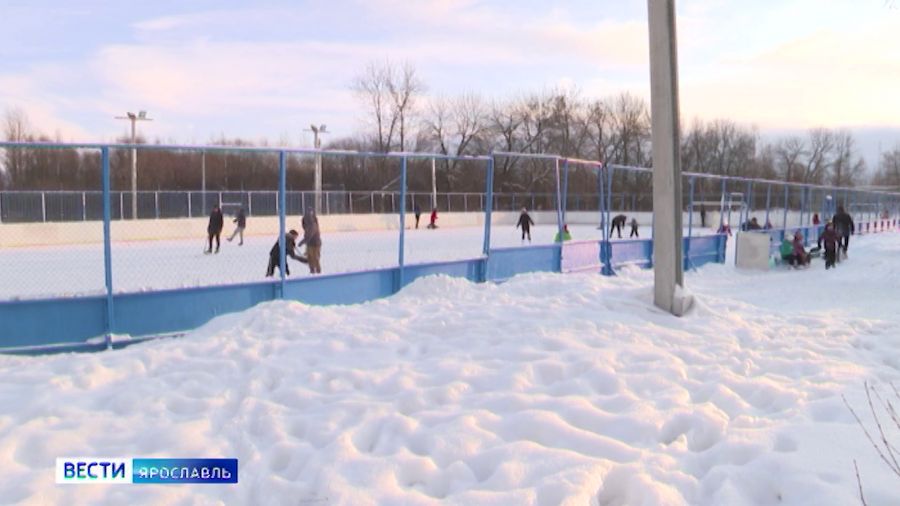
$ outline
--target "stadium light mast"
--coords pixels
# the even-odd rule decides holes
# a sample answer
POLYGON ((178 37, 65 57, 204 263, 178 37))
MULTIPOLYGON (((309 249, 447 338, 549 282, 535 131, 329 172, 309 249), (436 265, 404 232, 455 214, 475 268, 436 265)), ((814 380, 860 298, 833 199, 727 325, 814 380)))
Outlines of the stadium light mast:
POLYGON ((125 116, 119 116, 114 118, 131 121, 131 142, 132 146, 131 155, 131 163, 132 167, 131 176, 132 208, 132 219, 137 219, 137 166, 136 149, 134 146, 136 143, 136 121, 154 121, 147 117, 147 111, 141 110, 136 114, 128 111, 125 116))
POLYGON ((676 316, 681 316, 689 309, 691 301, 683 292, 683 251, 681 171, 679 152, 680 145, 676 18, 675 0, 648 0, 649 46, 650 65, 653 179, 653 206, 654 212, 653 231, 654 301, 656 306, 676 316))
MULTIPOLYGON (((321 153, 317 153, 315 159, 315 173, 314 180, 315 202, 315 210, 318 215, 321 211, 322 179, 322 160, 321 153)), ((321 143, 320 134, 328 133, 324 124, 317 126, 311 123, 309 131, 312 131, 314 135, 314 147, 317 151, 321 149, 321 143)))

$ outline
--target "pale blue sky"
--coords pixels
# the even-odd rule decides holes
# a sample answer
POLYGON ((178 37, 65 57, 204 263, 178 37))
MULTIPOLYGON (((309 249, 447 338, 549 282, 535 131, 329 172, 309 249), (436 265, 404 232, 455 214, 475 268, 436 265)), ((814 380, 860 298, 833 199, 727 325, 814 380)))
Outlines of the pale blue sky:
MULTIPOLYGON (((414 63, 432 95, 477 92, 486 98, 505 97, 554 86, 575 86, 586 97, 600 97, 626 90, 648 96, 646 5, 645 0, 515 1, 434 0, 264 1, 200 1, 1 0, 0 5, 0 108, 21 107, 36 127, 49 132, 58 130, 66 140, 102 141, 123 133, 126 125, 111 118, 128 110, 147 109, 156 121, 141 126, 147 136, 186 142, 204 142, 219 134, 308 145, 310 140, 301 130, 311 122, 328 124, 336 135, 351 134, 359 128, 360 107, 347 86, 368 61, 387 58, 414 63)), ((678 0, 679 50, 683 118, 729 118, 773 132, 814 126, 868 128, 862 144, 894 147, 900 127, 900 6, 889 0, 792 0, 768 1, 678 0)))

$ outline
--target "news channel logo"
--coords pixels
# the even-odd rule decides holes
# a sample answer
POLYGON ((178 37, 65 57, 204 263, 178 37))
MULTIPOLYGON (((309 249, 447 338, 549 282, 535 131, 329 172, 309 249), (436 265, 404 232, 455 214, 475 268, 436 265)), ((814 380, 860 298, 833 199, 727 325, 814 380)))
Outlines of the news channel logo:
POLYGON ((226 458, 207 459, 197 458, 127 458, 115 457, 109 458, 87 457, 61 457, 56 459, 56 484, 234 484, 238 483, 238 459, 226 458))

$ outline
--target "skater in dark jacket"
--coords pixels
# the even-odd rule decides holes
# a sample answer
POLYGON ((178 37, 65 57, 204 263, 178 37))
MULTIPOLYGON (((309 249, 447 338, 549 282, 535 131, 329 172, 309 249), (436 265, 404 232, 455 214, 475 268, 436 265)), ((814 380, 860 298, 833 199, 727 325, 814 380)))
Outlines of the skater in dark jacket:
POLYGON ((220 235, 224 225, 224 221, 222 212, 218 205, 214 205, 209 218, 208 230, 208 249, 204 252, 208 254, 213 252, 212 247, 213 237, 216 241, 215 253, 218 253, 220 248, 220 235))
POLYGON ((523 207, 518 221, 516 226, 517 228, 521 227, 522 231, 522 241, 524 241, 527 235, 528 242, 531 242, 530 227, 535 224, 532 219, 528 213, 526 208, 523 207))
MULTIPOLYGON (((290 230, 285 236, 285 249, 286 255, 299 261, 306 263, 306 259, 299 256, 295 253, 296 245, 296 240, 300 234, 295 230, 290 230)), ((280 246, 278 241, 276 241, 269 253, 269 261, 266 274, 266 278, 274 275, 274 271, 277 266, 280 270, 280 246)), ((289 265, 285 261, 285 275, 290 275, 289 265)))
POLYGON ((229 242, 233 241, 234 237, 239 235, 240 239, 239 246, 243 245, 243 234, 246 227, 246 217, 244 209, 240 209, 237 214, 233 222, 237 225, 232 235, 227 239, 229 242))
POLYGON ((833 224, 830 222, 826 224, 825 229, 818 239, 818 245, 821 249, 824 241, 824 256, 826 263, 826 270, 835 266, 837 249, 841 239, 835 231, 833 224))
POLYGON ((306 260, 308 261, 310 273, 315 274, 321 273, 321 269, 320 260, 322 243, 319 225, 315 212, 313 208, 308 208, 302 220, 302 225, 304 232, 304 236, 298 245, 298 247, 306 245, 306 260))
POLYGON ((843 252, 843 254, 846 258, 850 235, 855 232, 855 225, 850 215, 844 211, 843 206, 839 206, 832 220, 835 230, 835 231, 842 241, 839 245, 843 252))
POLYGON ((609 235, 612 236, 614 230, 616 230, 618 234, 618 238, 622 238, 621 232, 625 224, 627 219, 625 215, 616 215, 612 220, 612 222, 609 235))
POLYGON ((420 220, 421 214, 421 208, 418 203, 415 203, 414 206, 415 224, 415 228, 418 229, 419 227, 420 220))

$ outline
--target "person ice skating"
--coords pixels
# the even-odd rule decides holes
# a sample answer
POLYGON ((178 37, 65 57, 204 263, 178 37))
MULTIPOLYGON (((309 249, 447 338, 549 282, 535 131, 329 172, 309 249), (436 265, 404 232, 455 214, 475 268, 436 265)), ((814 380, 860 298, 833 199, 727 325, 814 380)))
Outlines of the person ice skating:
POLYGON ((817 226, 821 223, 820 220, 818 213, 814 213, 813 217, 812 218, 812 224, 816 226, 817 226))
POLYGON ((243 246, 243 236, 244 230, 246 226, 246 217, 244 209, 240 208, 233 222, 237 225, 233 233, 227 240, 231 243, 236 235, 240 237, 239 246, 243 246))
POLYGON ((840 242, 840 238, 834 229, 833 224, 831 222, 827 223, 823 232, 818 239, 818 245, 821 249, 824 241, 824 254, 826 270, 827 270, 835 266, 836 260, 837 248, 840 242))
POLYGON ((218 253, 220 248, 220 235, 224 225, 224 219, 221 210, 218 205, 214 205, 210 214, 208 228, 207 227, 208 235, 208 248, 204 253, 209 254, 213 252, 212 247, 213 240, 215 237, 216 244, 215 253, 218 253))
POLYGON ((793 244, 793 252, 791 260, 791 265, 797 267, 806 266, 809 262, 809 256, 806 251, 803 242, 803 236, 800 231, 796 231, 794 237, 793 244))
POLYGON ((639 237, 638 223, 635 217, 632 217, 630 224, 631 229, 630 233, 629 238, 634 237, 639 237))
POLYGON ((762 228, 759 224, 757 218, 753 217, 747 225, 746 229, 749 230, 761 230, 762 228))
POLYGON ((730 237, 732 235, 730 226, 727 220, 723 220, 717 232, 719 234, 726 234, 730 237))
POLYGON ((534 222, 528 213, 526 208, 524 206, 521 211, 519 219, 516 226, 517 228, 521 227, 522 231, 522 241, 524 241, 527 235, 528 242, 531 242, 530 228, 534 223, 534 222))
POLYGON ((765 222, 764 229, 767 230, 771 230, 773 227, 772 222, 767 219, 766 224, 765 222))
POLYGON ((705 204, 701 203, 700 208, 701 227, 704 228, 706 227, 706 211, 705 204))
POLYGON ((307 210, 302 219, 302 227, 304 231, 304 237, 297 246, 301 246, 306 245, 306 259, 309 266, 309 270, 311 274, 317 274, 321 273, 320 257, 322 244, 319 225, 314 209, 310 207, 307 210))
MULTIPOLYGON (((286 255, 297 260, 305 263, 307 260, 299 256, 295 253, 296 245, 296 240, 300 234, 295 230, 290 230, 285 236, 285 249, 286 255)), ((277 266, 280 270, 280 245, 277 239, 269 254, 269 261, 266 274, 266 278, 274 275, 274 271, 277 266)), ((285 265, 285 275, 289 277, 290 273, 289 265, 286 260, 285 265)))
POLYGON ((415 224, 415 228, 418 229, 419 227, 420 220, 421 214, 421 208, 418 203, 415 203, 414 206, 415 224))
POLYGON ((625 215, 619 215, 615 216, 612 220, 610 231, 609 234, 611 238, 614 229, 616 230, 619 238, 621 239, 622 237, 621 233, 627 219, 625 215))
POLYGON ((564 224, 562 230, 562 238, 559 232, 555 235, 554 242, 558 242, 567 241, 571 240, 571 235, 566 224, 564 224))
POLYGON ((433 208, 433 209, 430 216, 430 222, 428 226, 426 227, 429 229, 435 229, 437 228, 436 221, 438 217, 437 214, 437 208, 433 208))
POLYGON ((838 206, 837 211, 832 220, 836 233, 841 239, 839 246, 843 253, 843 257, 846 259, 849 242, 849 238, 852 233, 855 233, 855 225, 850 215, 846 213, 843 206, 838 206))

